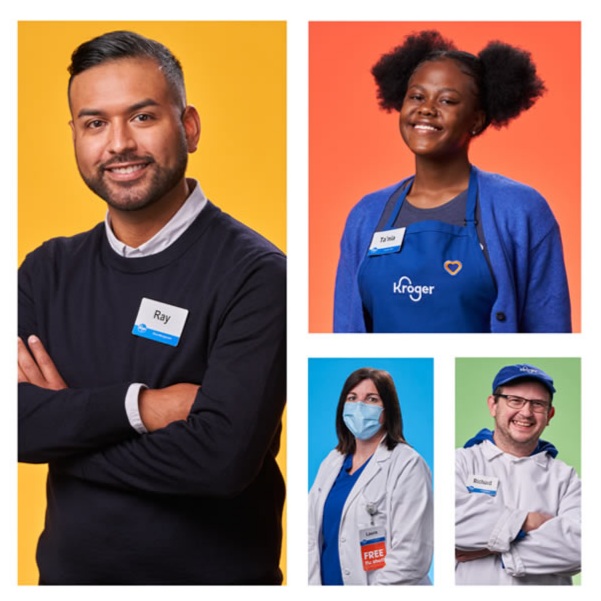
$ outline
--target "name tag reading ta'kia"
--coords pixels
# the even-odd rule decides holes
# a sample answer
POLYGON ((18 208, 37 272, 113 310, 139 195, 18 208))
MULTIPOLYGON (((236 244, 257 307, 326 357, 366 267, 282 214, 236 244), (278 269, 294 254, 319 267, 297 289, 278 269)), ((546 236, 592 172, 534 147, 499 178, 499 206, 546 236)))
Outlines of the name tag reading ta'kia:
POLYGON ((384 231, 374 233, 368 252, 368 256, 374 256, 399 252, 401 248, 406 228, 405 227, 384 231))

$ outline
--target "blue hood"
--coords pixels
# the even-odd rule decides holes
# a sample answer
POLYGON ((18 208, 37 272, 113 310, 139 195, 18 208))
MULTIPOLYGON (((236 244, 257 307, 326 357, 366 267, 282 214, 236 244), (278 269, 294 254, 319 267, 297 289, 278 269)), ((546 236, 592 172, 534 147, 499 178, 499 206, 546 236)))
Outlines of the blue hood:
MULTIPOLYGON (((464 448, 468 448, 479 444, 487 440, 494 444, 493 435, 493 431, 485 428, 479 431, 474 437, 470 439, 464 444, 464 448)), ((539 439, 537 446, 531 455, 535 455, 542 452, 548 453, 551 457, 556 458, 558 451, 552 443, 539 439)))

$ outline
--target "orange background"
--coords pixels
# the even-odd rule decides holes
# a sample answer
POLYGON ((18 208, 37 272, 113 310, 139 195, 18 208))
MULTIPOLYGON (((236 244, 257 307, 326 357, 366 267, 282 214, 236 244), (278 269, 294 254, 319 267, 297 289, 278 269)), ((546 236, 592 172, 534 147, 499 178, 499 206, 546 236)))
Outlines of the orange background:
POLYGON ((580 22, 517 23, 513 22, 347 22, 341 23, 313 22, 309 27, 309 331, 314 332, 332 332, 334 282, 341 237, 348 212, 365 194, 392 184, 414 172, 413 156, 401 140, 397 126, 398 112, 387 113, 378 108, 375 85, 370 71, 381 55, 400 44, 407 34, 424 29, 436 29, 455 42, 459 49, 477 53, 491 40, 500 40, 530 51, 548 91, 533 107, 501 130, 490 128, 471 145, 470 161, 481 169, 499 173, 534 187, 547 199, 561 229, 572 304, 573 331, 580 332, 581 288, 580 223, 581 207, 580 154, 581 138, 580 22))

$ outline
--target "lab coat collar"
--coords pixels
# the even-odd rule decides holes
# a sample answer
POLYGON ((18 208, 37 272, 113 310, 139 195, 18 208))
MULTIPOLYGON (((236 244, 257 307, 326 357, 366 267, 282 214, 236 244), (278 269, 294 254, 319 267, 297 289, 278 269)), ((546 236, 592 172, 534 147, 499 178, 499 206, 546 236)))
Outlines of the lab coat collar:
MULTIPOLYGON (((375 451, 353 488, 356 489, 358 485, 369 482, 380 469, 380 464, 390 459, 392 452, 386 446, 384 442, 386 436, 384 436, 375 451)), ((337 451, 330 455, 328 462, 328 477, 320 487, 320 490, 328 494, 344 463, 346 456, 337 451)))
POLYGON ((384 441, 386 437, 383 437, 379 445, 355 484, 351 490, 347 499, 343 512, 343 519, 348 507, 349 507, 356 496, 360 494, 367 484, 380 472, 387 461, 389 461, 393 451, 388 449, 384 441))

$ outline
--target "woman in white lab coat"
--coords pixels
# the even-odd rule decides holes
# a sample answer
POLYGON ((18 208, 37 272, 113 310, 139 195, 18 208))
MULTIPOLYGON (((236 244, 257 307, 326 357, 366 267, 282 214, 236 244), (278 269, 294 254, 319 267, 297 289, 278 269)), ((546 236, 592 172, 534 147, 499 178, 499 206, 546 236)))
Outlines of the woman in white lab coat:
POLYGON ((370 368, 362 368, 352 373, 346 380, 339 399, 336 416, 337 447, 323 460, 309 495, 309 583, 329 585, 430 584, 428 576, 433 551, 433 523, 431 474, 424 460, 405 441, 400 405, 393 380, 387 372, 370 368))

